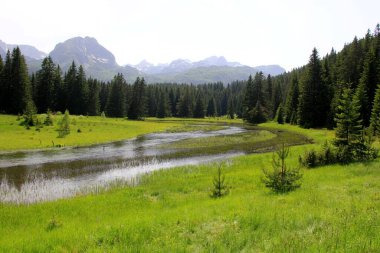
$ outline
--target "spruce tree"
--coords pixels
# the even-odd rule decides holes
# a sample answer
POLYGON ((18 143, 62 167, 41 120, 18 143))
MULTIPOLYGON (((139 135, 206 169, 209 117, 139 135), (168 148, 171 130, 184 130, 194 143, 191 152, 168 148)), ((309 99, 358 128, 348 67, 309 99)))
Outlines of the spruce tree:
POLYGON ((380 84, 379 84, 377 89, 373 103, 372 111, 371 114, 370 127, 374 135, 380 137, 380 84))
POLYGON ((100 108, 99 95, 100 91, 99 82, 95 79, 90 78, 88 81, 88 86, 89 90, 88 97, 87 110, 89 115, 92 116, 96 116, 100 114, 100 108))
POLYGON ((44 58, 41 65, 41 69, 36 73, 36 99, 35 101, 37 109, 39 113, 46 112, 48 109, 55 110, 55 104, 54 83, 56 76, 56 68, 50 56, 44 58))
POLYGON ((13 50, 12 55, 11 74, 10 83, 11 83, 9 96, 11 97, 10 104, 9 113, 16 114, 24 112, 28 103, 33 103, 32 98, 31 90, 31 86, 28 74, 28 72, 24 57, 21 53, 20 49, 17 47, 13 50))
POLYGON ((275 118, 275 121, 279 124, 283 124, 284 122, 284 118, 283 107, 281 103, 278 107, 275 118))
POLYGON ((145 115, 145 88, 146 86, 144 78, 139 79, 141 78, 138 77, 134 83, 133 85, 132 96, 130 106, 128 112, 128 119, 142 119, 145 115))
POLYGON ((193 114, 194 118, 204 118, 205 114, 205 110, 202 96, 200 95, 202 94, 198 94, 197 97, 196 103, 195 105, 194 112, 193 114))
POLYGON ((290 85, 286 99, 285 108, 284 107, 285 122, 287 123, 296 124, 296 121, 297 117, 296 117, 298 106, 299 92, 299 88, 298 79, 296 74, 295 73, 292 77, 290 85))
POLYGON ((170 110, 166 93, 162 89, 159 93, 158 105, 157 110, 157 115, 156 113, 157 118, 164 118, 170 116, 169 110, 170 112, 170 110))
POLYGON ((207 110, 206 115, 209 117, 215 117, 217 114, 216 107, 216 103, 214 97, 212 97, 208 102, 207 110))
POLYGON ((329 104, 326 96, 327 92, 327 88, 326 84, 322 81, 322 74, 321 65, 317 50, 314 48, 312 53, 304 75, 301 84, 300 95, 299 99, 298 116, 299 123, 303 128, 319 127, 324 126, 326 122, 328 107, 329 104))
POLYGON ((67 93, 66 99, 68 100, 63 103, 63 104, 67 105, 68 110, 72 112, 77 110, 73 109, 77 106, 77 99, 76 95, 77 87, 76 89, 77 79, 77 68, 74 61, 73 61, 64 77, 64 83, 66 90, 66 95, 67 93))
POLYGON ((12 60, 10 51, 8 50, 5 58, 5 62, 1 74, 0 72, 2 83, 2 89, 0 93, 0 99, 1 97, 0 106, 0 111, 3 111, 7 113, 10 113, 11 99, 11 92, 12 84, 11 80, 12 74, 12 60))
POLYGON ((89 92, 88 85, 85 73, 82 65, 80 65, 77 74, 76 78, 74 91, 73 94, 75 97, 73 101, 74 105, 72 113, 75 114, 88 114, 88 108, 87 106, 88 102, 88 98, 89 92))
POLYGON ((126 101, 126 83, 122 74, 117 74, 112 81, 110 85, 110 88, 109 97, 107 100, 106 112, 107 116, 114 117, 122 117, 126 116, 127 105, 126 101))
POLYGON ((177 109, 176 109, 178 118, 179 117, 192 117, 193 108, 191 96, 190 92, 188 87, 187 87, 182 95, 181 95, 177 104, 177 109))
POLYGON ((0 112, 2 112, 4 108, 3 102, 4 104, 5 85, 3 76, 3 72, 4 64, 1 55, 0 56, 0 112))
POLYGON ((345 88, 339 101, 338 109, 335 120, 336 120, 337 126, 335 133, 336 137, 335 138, 334 143, 337 147, 344 146, 348 147, 352 147, 359 143, 362 136, 362 129, 363 131, 362 121, 360 118, 360 102, 355 97, 353 98, 351 89, 345 88))
POLYGON ((62 78, 62 73, 61 69, 59 65, 58 64, 55 71, 54 82, 54 90, 55 102, 56 102, 54 107, 56 111, 64 112, 67 107, 67 88, 65 85, 65 83, 62 78))

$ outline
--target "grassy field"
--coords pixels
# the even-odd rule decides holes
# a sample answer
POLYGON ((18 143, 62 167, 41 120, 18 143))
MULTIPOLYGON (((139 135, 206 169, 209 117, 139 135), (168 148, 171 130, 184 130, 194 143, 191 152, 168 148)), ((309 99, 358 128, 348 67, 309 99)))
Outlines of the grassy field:
MULTIPOLYGON (((57 130, 59 121, 63 116, 53 116, 54 122, 54 126, 45 126, 37 131, 34 126, 28 130, 24 127, 19 125, 21 121, 17 121, 17 116, 5 115, 0 115, 0 150, 5 151, 9 150, 28 149, 34 149, 51 148, 55 146, 82 146, 107 142, 114 141, 136 137, 138 135, 170 129, 184 125, 178 121, 154 121, 158 124, 152 124, 151 120, 141 121, 131 121, 123 119, 79 116, 70 116, 71 122, 71 133, 64 138, 59 138, 57 130)), ((42 121, 44 116, 40 115, 42 121)))
MULTIPOLYGON (((380 160, 368 163, 357 163, 349 165, 332 165, 304 171, 302 188, 288 194, 273 194, 261 184, 261 168, 270 166, 272 153, 239 156, 223 166, 227 183, 231 187, 230 194, 220 199, 213 199, 209 197, 212 185, 212 179, 216 172, 216 164, 186 167, 157 172, 143 177, 140 185, 133 187, 116 187, 112 190, 94 195, 80 196, 70 199, 24 206, 17 206, 9 204, 0 204, 0 252, 380 252, 380 160)), ((282 126, 272 123, 265 123, 263 127, 294 131, 314 139, 316 144, 292 147, 288 163, 292 166, 297 166, 298 155, 333 137, 333 132, 326 130, 307 130, 288 125, 282 126)))

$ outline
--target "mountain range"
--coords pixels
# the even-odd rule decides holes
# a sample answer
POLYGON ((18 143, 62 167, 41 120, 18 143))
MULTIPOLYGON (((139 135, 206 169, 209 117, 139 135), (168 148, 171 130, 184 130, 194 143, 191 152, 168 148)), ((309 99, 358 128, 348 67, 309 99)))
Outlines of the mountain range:
POLYGON ((245 80, 250 76, 261 70, 265 74, 271 74, 272 76, 284 73, 285 69, 278 65, 269 65, 253 67, 243 65, 237 62, 229 62, 222 56, 212 56, 200 61, 193 62, 186 59, 178 59, 168 63, 155 65, 145 60, 136 65, 128 65, 122 66, 118 65, 113 54, 108 50, 97 42, 96 38, 86 37, 74 37, 56 45, 52 52, 47 54, 30 45, 10 45, 0 40, 0 55, 4 58, 7 50, 11 50, 17 46, 19 46, 26 60, 30 73, 36 72, 40 68, 43 57, 50 55, 55 63, 60 65, 63 71, 66 71, 73 61, 78 65, 83 65, 87 75, 106 81, 111 80, 115 74, 120 73, 124 75, 128 82, 133 82, 137 76, 141 76, 145 78, 148 83, 166 82, 189 83, 197 84, 202 83, 216 82, 220 81, 226 84, 236 80, 245 80))

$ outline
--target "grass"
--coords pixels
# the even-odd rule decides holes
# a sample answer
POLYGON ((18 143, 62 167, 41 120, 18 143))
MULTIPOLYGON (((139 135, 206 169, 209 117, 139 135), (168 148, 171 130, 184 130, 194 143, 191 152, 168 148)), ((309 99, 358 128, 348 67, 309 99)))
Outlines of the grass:
MULTIPOLYGON (((184 167, 155 172, 142 178, 140 185, 133 187, 117 187, 97 195, 78 196, 74 198, 52 202, 18 206, 10 204, 0 204, 0 252, 380 252, 380 159, 367 163, 357 163, 349 165, 333 165, 305 171, 301 188, 288 194, 273 194, 261 184, 261 168, 270 166, 272 153, 239 156, 223 168, 227 184, 231 187, 229 195, 219 199, 210 198, 213 177, 217 168, 216 164, 184 167)), ((314 139, 315 144, 292 147, 288 165, 298 166, 297 157, 307 148, 313 148, 334 136, 330 130, 308 130, 288 125, 280 126, 271 122, 261 125, 266 129, 276 129, 292 131, 314 139)))
MULTIPOLYGON (((181 122, 169 121, 154 121, 154 125, 150 119, 143 121, 132 121, 123 119, 79 116, 70 116, 71 122, 71 133, 62 139, 58 137, 57 127, 59 120, 63 117, 57 115, 53 116, 54 126, 45 126, 38 130, 34 127, 28 130, 24 127, 19 125, 21 121, 17 121, 17 116, 5 115, 0 115, 0 151, 7 151, 23 149, 38 149, 51 148, 57 146, 83 146, 132 138, 142 134, 166 130, 180 126, 181 122)), ((40 119, 44 121, 44 115, 40 115, 40 119)))

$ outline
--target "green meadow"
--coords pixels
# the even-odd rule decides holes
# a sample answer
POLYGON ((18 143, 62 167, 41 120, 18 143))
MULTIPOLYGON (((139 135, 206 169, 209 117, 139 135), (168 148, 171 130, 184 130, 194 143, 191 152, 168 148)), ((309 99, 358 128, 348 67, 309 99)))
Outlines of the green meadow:
MULTIPOLYGON (((217 169, 217 163, 183 167, 159 171, 143 176, 139 184, 134 186, 117 185, 110 190, 88 195, 79 195, 73 198, 29 205, 0 204, 0 252, 380 252, 380 159, 373 162, 326 166, 313 169, 302 169, 303 177, 301 188, 287 194, 274 194, 261 183, 262 169, 271 166, 272 152, 237 157, 223 163, 223 172, 230 190, 229 194, 219 199, 210 198, 212 181, 217 169)), ((155 131, 173 127, 174 121, 146 121, 142 122, 108 119, 109 124, 105 125, 100 118, 77 118, 77 126, 88 132, 90 127, 95 131, 113 133, 115 138, 129 138, 122 135, 122 129, 129 129, 128 136, 141 132, 155 131), (142 129, 135 129, 137 123, 142 129)), ((316 148, 326 140, 330 140, 335 136, 330 130, 306 130, 294 126, 266 123, 259 126, 264 129, 274 129, 302 134, 313 140, 313 144, 292 147, 288 166, 298 166, 298 156, 307 149, 316 148)), ((258 133, 258 138, 272 138, 266 130, 258 133)), ((49 131, 45 128, 38 133, 45 136, 48 141, 49 131)), ((33 147, 31 142, 30 146, 13 145, 8 149, 33 147)), ((65 144, 82 145, 73 139, 65 144)), ((89 142, 95 142, 95 137, 89 137, 89 142)), ((3 123, 2 130, 6 128, 3 123)))

